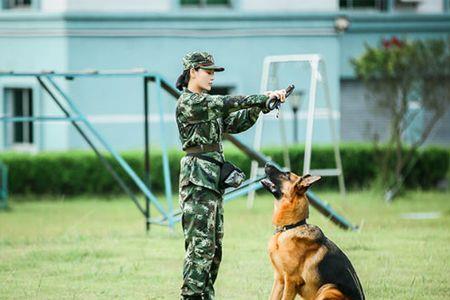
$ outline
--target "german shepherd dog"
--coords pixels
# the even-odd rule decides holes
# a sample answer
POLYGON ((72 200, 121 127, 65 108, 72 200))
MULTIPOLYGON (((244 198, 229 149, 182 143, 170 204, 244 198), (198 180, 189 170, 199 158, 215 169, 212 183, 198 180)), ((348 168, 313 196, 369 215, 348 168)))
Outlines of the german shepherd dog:
POLYGON ((285 300, 294 299, 298 293, 305 300, 361 300, 365 299, 361 284, 351 263, 347 257, 333 242, 329 240, 317 226, 305 223, 309 213, 309 203, 305 192, 313 183, 319 180, 321 176, 313 176, 309 175, 299 176, 291 172, 282 172, 272 165, 267 164, 265 168, 266 178, 261 181, 262 185, 276 197, 274 205, 274 211, 272 221, 277 228, 269 243, 269 254, 274 270, 274 282, 270 298, 271 300, 280 299, 285 300))

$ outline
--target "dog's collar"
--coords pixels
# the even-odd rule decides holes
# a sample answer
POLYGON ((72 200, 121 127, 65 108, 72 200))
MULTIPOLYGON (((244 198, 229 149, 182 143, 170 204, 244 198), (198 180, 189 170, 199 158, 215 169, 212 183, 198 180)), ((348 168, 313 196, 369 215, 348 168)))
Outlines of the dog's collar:
POLYGON ((302 220, 294 224, 291 224, 280 227, 277 227, 274 232, 274 234, 281 232, 283 232, 290 229, 307 224, 305 219, 302 220))

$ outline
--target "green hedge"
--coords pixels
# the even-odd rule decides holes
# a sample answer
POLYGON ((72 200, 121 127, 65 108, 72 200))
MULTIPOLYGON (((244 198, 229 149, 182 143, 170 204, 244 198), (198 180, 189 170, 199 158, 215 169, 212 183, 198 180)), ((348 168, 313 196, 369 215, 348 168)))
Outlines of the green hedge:
MULTIPOLYGON (((71 151, 67 152, 46 152, 34 154, 7 152, 0 153, 0 158, 9 168, 9 188, 11 194, 64 194, 69 195, 84 194, 108 194, 121 193, 122 191, 92 151, 71 151)), ((376 176, 378 165, 377 158, 371 146, 366 144, 343 144, 340 148, 347 188, 351 189, 369 187, 376 176)), ((418 160, 416 165, 406 180, 406 185, 412 187, 430 188, 435 186, 439 180, 446 178, 449 168, 449 149, 433 147, 422 150, 415 154, 418 160)), ((164 190, 161 151, 151 151, 151 185, 153 191, 160 192, 164 190)), ((314 147, 312 157, 312 168, 330 168, 334 166, 334 153, 332 147, 314 147)), ((226 147, 225 154, 227 159, 235 163, 248 175, 250 171, 250 159, 234 148, 226 147)), ((178 183, 179 162, 184 153, 177 151, 169 151, 169 159, 172 183, 175 192, 178 183)), ((141 151, 121 153, 124 158, 139 175, 143 177, 143 156, 141 151)), ((289 148, 293 171, 301 174, 304 151, 303 146, 289 148)), ((283 152, 281 148, 263 149, 263 152, 277 162, 282 163, 283 152)), ((324 178, 318 188, 337 187, 337 179, 334 177, 324 178)), ((125 176, 124 172, 120 171, 128 183, 135 188, 131 180, 125 176)), ((119 170, 109 155, 107 159, 119 170)))

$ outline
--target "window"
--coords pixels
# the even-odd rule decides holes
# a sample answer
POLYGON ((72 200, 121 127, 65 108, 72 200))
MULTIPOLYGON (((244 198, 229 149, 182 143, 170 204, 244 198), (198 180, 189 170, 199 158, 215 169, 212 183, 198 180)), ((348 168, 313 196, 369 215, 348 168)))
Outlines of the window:
POLYGON ((181 5, 184 6, 194 6, 198 7, 215 6, 230 6, 230 0, 181 0, 181 5))
POLYGON ((357 9, 359 10, 364 9, 368 9, 384 11, 387 9, 387 0, 340 0, 339 3, 341 9, 357 9))
MULTIPOLYGON (((5 89, 6 101, 6 115, 12 117, 32 117, 33 115, 32 89, 12 88, 5 89)), ((33 122, 29 121, 25 121, 23 122, 16 122, 8 123, 8 133, 9 139, 8 144, 16 145, 19 144, 33 144, 34 140, 33 126, 33 122)))
POLYGON ((31 8, 31 0, 3 0, 4 2, 4 8, 9 9, 24 9, 31 8))

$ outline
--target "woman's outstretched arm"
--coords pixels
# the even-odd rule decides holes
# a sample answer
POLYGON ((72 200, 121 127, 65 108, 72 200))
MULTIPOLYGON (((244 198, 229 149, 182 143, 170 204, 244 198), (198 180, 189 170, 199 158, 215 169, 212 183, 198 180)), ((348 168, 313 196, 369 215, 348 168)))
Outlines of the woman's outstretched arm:
POLYGON ((266 108, 262 109, 258 107, 250 108, 234 112, 229 115, 223 119, 223 124, 224 132, 231 133, 239 133, 245 131, 253 126, 256 122, 259 116, 260 112, 267 113, 271 111, 266 108))
POLYGON ((239 96, 234 96, 228 95, 224 96, 220 95, 206 95, 206 101, 208 108, 214 111, 222 113, 224 115, 228 115, 234 112, 245 109, 254 107, 262 109, 266 107, 266 104, 269 99, 269 97, 265 95, 259 95, 255 95, 239 96))

